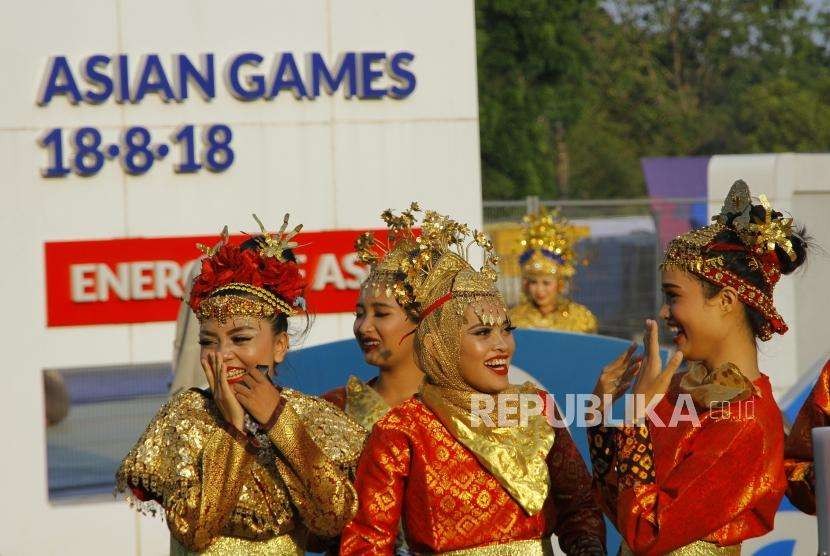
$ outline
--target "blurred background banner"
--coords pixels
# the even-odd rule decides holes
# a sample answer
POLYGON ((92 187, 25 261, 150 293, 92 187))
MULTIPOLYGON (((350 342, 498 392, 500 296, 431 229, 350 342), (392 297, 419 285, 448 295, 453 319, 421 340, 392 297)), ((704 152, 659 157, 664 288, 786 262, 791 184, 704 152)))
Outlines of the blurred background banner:
MULTIPOLYGON (((118 324, 175 321, 186 289, 185 282, 200 254, 196 243, 211 246, 217 242, 217 236, 199 237, 138 238, 84 241, 48 242, 44 245, 47 304, 47 323, 48 327, 99 324, 118 324)), ((354 248, 355 238, 367 230, 338 230, 325 232, 301 232, 294 240, 304 247, 297 256, 300 269, 307 277, 309 285, 307 301, 317 314, 352 312, 355 302, 355 294, 367 271, 359 264, 354 248)), ((243 242, 247 236, 234 236, 232 241, 243 242)))

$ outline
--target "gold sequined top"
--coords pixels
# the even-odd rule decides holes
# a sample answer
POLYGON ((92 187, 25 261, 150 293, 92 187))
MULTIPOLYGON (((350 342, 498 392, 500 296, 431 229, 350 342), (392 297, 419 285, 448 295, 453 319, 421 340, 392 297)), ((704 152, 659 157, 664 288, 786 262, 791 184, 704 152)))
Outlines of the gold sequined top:
POLYGON ((162 507, 172 536, 171 545, 191 553, 231 553, 241 542, 250 548, 258 544, 282 547, 282 553, 303 553, 308 534, 318 538, 336 537, 357 509, 357 498, 350 480, 365 438, 365 431, 335 407, 320 399, 289 389, 282 389, 280 415, 270 430, 246 437, 224 421, 210 395, 193 388, 177 395, 161 408, 142 436, 123 461, 116 475, 118 491, 130 490, 152 513, 156 502, 162 507))
POLYGON ((323 394, 321 398, 331 403, 342 410, 365 429, 370 432, 375 423, 387 413, 391 408, 374 387, 378 380, 377 376, 365 382, 354 375, 350 375, 345 386, 338 387, 323 394))
POLYGON ((362 426, 366 429, 370 431, 376 422, 387 413, 391 408, 377 391, 369 384, 365 383, 353 375, 349 377, 346 388, 346 395, 345 412, 362 426))
POLYGON ((596 333, 598 328, 597 320, 594 314, 585 306, 570 300, 562 300, 552 313, 545 315, 531 302, 525 301, 514 307, 510 311, 511 324, 525 328, 545 328, 573 332, 596 333))

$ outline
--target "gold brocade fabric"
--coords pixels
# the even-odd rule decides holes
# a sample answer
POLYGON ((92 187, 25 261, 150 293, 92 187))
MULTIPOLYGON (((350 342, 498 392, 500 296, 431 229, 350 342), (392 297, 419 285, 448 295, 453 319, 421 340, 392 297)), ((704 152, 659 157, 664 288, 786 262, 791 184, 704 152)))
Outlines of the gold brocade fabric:
POLYGON ((347 382, 346 395, 345 412, 362 426, 365 430, 370 431, 376 422, 388 412, 390 408, 383 398, 370 386, 351 374, 347 382))
POLYGON ((550 539, 518 541, 509 543, 492 545, 467 549, 438 553, 415 553, 419 556, 424 556, 436 554, 443 556, 553 556, 554 553, 550 539))
MULTIPOLYGON (((713 543, 702 541, 697 541, 668 553, 665 556, 740 556, 741 552, 741 544, 722 547, 713 543)), ((619 552, 620 556, 636 556, 623 541, 619 552)))
POLYGON ((518 327, 527 328, 538 328, 587 333, 597 333, 598 323, 594 314, 585 306, 570 300, 563 300, 552 313, 545 315, 531 302, 525 301, 514 307, 509 311, 511 324, 518 327))
POLYGON ((555 532, 562 553, 577 556, 598 556, 604 553, 604 527, 602 518, 591 491, 591 478, 567 429, 558 430, 556 441, 546 458, 552 485, 542 511, 532 516, 527 513, 470 451, 455 438, 432 411, 416 396, 395 407, 373 427, 361 458, 355 484, 360 500, 358 512, 342 533, 341 555, 392 554, 402 519, 411 552, 436 554, 550 538, 555 532))
POLYGON ((202 553, 221 537, 266 543, 287 534, 304 539, 308 532, 320 537, 335 537, 356 510, 356 495, 348 478, 360 454, 365 433, 361 427, 326 401, 284 388, 282 394, 286 403, 276 423, 258 448, 252 441, 240 442, 223 429, 224 422, 213 400, 199 390, 188 390, 176 396, 161 408, 142 436, 125 458, 116 474, 117 490, 131 490, 139 500, 148 502, 141 508, 154 513, 158 504, 162 507, 172 536, 187 550, 202 553))
POLYGON ((752 383, 754 391, 750 399, 729 402, 712 410, 697 411, 698 420, 679 420, 672 425, 672 418, 683 405, 680 400, 682 373, 673 378, 666 395, 653 409, 648 424, 640 427, 607 428, 603 426, 591 427, 589 437, 597 497, 633 554, 640 556, 663 556, 667 554, 738 554, 739 546, 745 540, 764 535, 771 530, 786 486, 783 461, 783 426, 781 413, 773 397, 769 379, 763 374, 752 383), (640 475, 634 465, 649 472, 640 475))
MULTIPOLYGON (((554 432, 544 415, 529 417, 527 426, 493 427, 473 427, 471 423, 471 413, 468 408, 465 412, 447 401, 446 392, 426 383, 421 391, 424 403, 434 411, 453 436, 473 453, 481 464, 495 477, 518 503, 531 515, 538 513, 544 504, 550 487, 550 479, 545 457, 554 444, 554 432)), ((539 391, 529 382, 518 388, 511 388, 519 394, 535 394, 539 391)))
POLYGON ((687 373, 683 373, 680 383, 680 390, 689 394, 697 407, 704 410, 713 409, 713 404, 736 401, 744 401, 756 393, 756 389, 750 380, 732 363, 727 363, 712 371, 708 370, 705 366, 699 363, 693 363, 687 373))
POLYGON ((192 552, 183 546, 172 537, 170 543, 170 556, 193 556, 197 555, 216 556, 271 556, 275 555, 286 556, 301 556, 305 554, 304 542, 300 541, 292 535, 288 534, 278 536, 266 541, 254 541, 232 537, 218 537, 204 552, 192 552))

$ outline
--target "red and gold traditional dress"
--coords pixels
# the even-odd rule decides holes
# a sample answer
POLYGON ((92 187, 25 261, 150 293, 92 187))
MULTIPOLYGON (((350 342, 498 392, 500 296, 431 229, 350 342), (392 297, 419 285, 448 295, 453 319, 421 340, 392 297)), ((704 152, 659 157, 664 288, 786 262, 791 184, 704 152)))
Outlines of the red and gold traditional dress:
MULTIPOLYGON (((773 528, 774 517, 787 485, 783 464, 784 426, 767 377, 761 374, 753 383, 732 363, 728 361, 716 369, 708 369, 699 361, 673 379, 666 395, 655 408, 657 419, 649 418, 644 425, 608 429, 596 426, 589 432, 595 482, 606 511, 624 538, 623 553, 642 555, 689 554, 739 554, 742 540, 763 535, 773 528), (681 421, 665 427, 681 401, 696 410, 700 423, 681 421)), ((754 310, 763 320, 753 331, 764 341, 788 328, 774 306, 772 292, 784 269, 797 259, 792 243, 792 220, 773 210, 764 195, 760 196, 761 205, 753 207, 748 186, 741 180, 734 183, 714 224, 679 235, 669 244, 661 268, 680 270, 720 288, 729 288, 745 307, 754 310), (751 281, 747 273, 743 268, 754 269, 751 281)))
POLYGON ((830 359, 822 369, 817 382, 799 412, 785 443, 785 467, 788 483, 787 496, 794 505, 805 513, 816 514, 815 497, 815 481, 812 439, 811 432, 812 428, 830 426, 830 359))
POLYGON ((417 553, 443 553, 481 547, 481 554, 497 554, 492 545, 505 545, 503 554, 534 554, 541 540, 556 534, 566 554, 592 553, 597 547, 604 527, 590 490, 590 479, 579 453, 566 429, 558 429, 545 462, 552 481, 550 492, 541 511, 531 517, 479 461, 473 453, 453 437, 437 416, 417 397, 390 411, 376 426, 364 450, 358 470, 356 486, 360 503, 358 513, 344 532, 341 554, 391 554, 402 516, 410 549, 417 553))
MULTIPOLYGON (((498 420, 497 410, 483 411, 490 424, 473 418, 473 400, 496 403, 498 395, 541 395, 532 385, 509 386, 498 394, 484 394, 467 383, 460 372, 462 325, 466 331, 465 311, 471 307, 480 325, 507 335, 507 310, 495 286, 491 245, 482 234, 469 234, 468 228, 434 212, 426 212, 418 244, 399 270, 407 282, 394 290, 400 293, 399 304, 418 315, 414 341, 416 358, 426 377, 420 395, 393 409, 375 425, 362 453, 355 482, 359 500, 359 511, 342 533, 341 554, 392 554, 401 519, 409 547, 414 553, 468 555, 551 555, 550 533, 557 532, 562 549, 569 554, 604 555, 604 527, 598 506, 591 495, 587 470, 566 429, 554 430, 544 415, 529 416, 525 421, 511 424, 498 420), (465 259, 466 249, 473 242, 485 249, 485 265, 477 273, 465 259)), ((411 227, 415 221, 411 213, 404 213, 401 223, 411 227)))
MULTIPOLYGON (((785 486, 782 461, 783 449, 783 423, 767 377, 763 376, 754 382, 751 396, 744 400, 714 404, 714 410, 699 411, 700 426, 688 421, 679 421, 676 427, 649 425, 614 428, 594 427, 589 434, 596 487, 606 512, 625 540, 622 554, 653 555, 676 554, 681 555, 740 554, 740 541, 770 532, 785 486)), ((664 399, 655 407, 654 412, 666 426, 670 424, 679 393, 683 393, 680 374, 664 399)))

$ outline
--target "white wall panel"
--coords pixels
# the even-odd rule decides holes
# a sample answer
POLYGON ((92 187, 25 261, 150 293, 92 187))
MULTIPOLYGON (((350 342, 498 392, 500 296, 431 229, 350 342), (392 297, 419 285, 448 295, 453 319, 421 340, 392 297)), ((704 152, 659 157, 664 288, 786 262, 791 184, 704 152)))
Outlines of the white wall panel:
MULTIPOLYGON (((7 403, 0 404, 0 420, 13 425, 4 429, 13 456, 0 458, 0 485, 8 501, 0 510, 5 534, 0 536, 0 554, 164 554, 167 550, 167 533, 161 521, 138 516, 122 502, 83 502, 53 506, 47 499, 41 370, 50 367, 76 367, 162 361, 171 357, 172 323, 46 327, 44 241, 215 234, 227 223, 232 230, 252 230, 251 212, 255 212, 273 227, 286 211, 310 231, 382 227, 378 212, 388 207, 404 208, 412 199, 479 225, 481 214, 473 2, 342 0, 257 0, 238 5, 216 0, 165 2, 158 0, 44 0, 35 4, 5 3, 0 25, 0 54, 5 78, 0 90, 0 165, 3 169, 0 244, 10 261, 0 275, 0 287, 8 294, 0 330, 5 355, 7 403), (413 52, 416 58, 408 67, 418 78, 415 92, 405 99, 347 100, 342 92, 299 101, 284 90, 275 100, 239 101, 229 93, 222 75, 230 56, 250 50, 266 58, 258 71, 271 74, 276 54, 319 52, 331 63, 340 52, 413 52), (116 160, 108 160, 96 176, 43 179, 38 171, 47 165, 47 152, 35 142, 47 129, 92 126, 101 131, 104 145, 114 144, 127 126, 147 126, 155 143, 170 142, 169 135, 180 125, 225 123, 233 130, 234 163, 226 172, 176 175, 172 165, 180 158, 177 147, 142 176, 127 176, 116 160), (216 98, 208 103, 192 91, 187 101, 165 103, 152 94, 139 103, 72 104, 60 96, 44 107, 34 101, 50 56, 66 55, 83 91, 78 68, 84 57, 97 54, 128 54, 133 80, 141 55, 157 53, 169 71, 173 54, 215 54, 216 98)), ((351 314, 318 315, 304 346, 351 336, 351 314)), ((63 140, 67 158, 72 150, 67 133, 63 140)))

